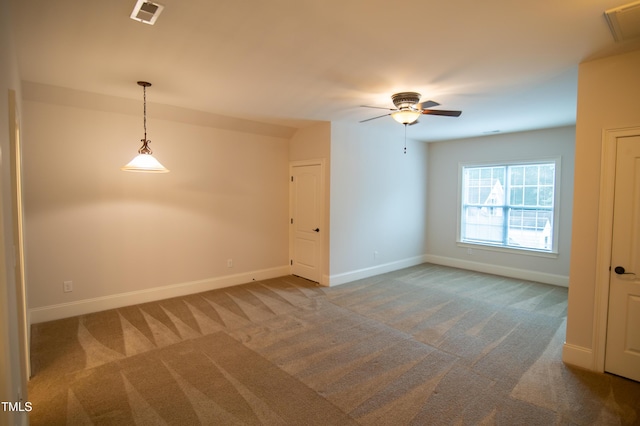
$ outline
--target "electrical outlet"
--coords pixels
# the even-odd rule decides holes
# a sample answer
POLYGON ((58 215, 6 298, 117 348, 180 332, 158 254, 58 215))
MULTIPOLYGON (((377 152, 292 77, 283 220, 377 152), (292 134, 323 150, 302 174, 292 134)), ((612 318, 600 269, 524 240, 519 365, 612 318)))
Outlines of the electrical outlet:
POLYGON ((233 261, 232 259, 228 259, 227 262, 227 267, 229 268, 233 267, 233 261))
POLYGON ((64 281, 63 284, 63 290, 65 293, 68 292, 72 292, 73 290, 73 281, 64 281))
POLYGON ((467 250, 467 254, 469 255, 473 255, 473 250, 472 248, 468 248, 467 250))

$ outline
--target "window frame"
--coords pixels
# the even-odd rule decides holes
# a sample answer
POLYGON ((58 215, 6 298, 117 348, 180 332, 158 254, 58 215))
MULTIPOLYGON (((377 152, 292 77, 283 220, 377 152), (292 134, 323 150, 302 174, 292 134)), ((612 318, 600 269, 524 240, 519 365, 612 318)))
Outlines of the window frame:
MULTIPOLYGON (((536 256, 557 258, 558 254, 559 218, 560 208, 561 156, 555 157, 544 157, 528 159, 493 161, 480 162, 482 161, 464 162, 458 163, 457 225, 456 242, 457 246, 469 249, 468 253, 471 254, 471 249, 478 249, 508 253, 532 255, 536 256), (505 167, 505 172, 507 167, 512 166, 523 166, 547 163, 555 163, 554 184, 553 211, 553 226, 551 239, 552 241, 551 250, 547 250, 523 247, 512 246, 508 246, 501 244, 493 244, 488 242, 470 241, 462 241, 462 229, 464 169, 475 167, 505 167)), ((505 173, 505 186, 506 187, 507 172, 505 173)))

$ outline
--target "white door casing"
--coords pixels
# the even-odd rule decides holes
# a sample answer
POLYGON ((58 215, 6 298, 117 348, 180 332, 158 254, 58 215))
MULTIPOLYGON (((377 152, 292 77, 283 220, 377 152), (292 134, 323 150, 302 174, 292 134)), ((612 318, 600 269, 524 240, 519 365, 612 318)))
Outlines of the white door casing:
POLYGON ((609 294, 605 359, 605 370, 640 382, 640 135, 617 138, 613 220, 609 285, 609 294))
POLYGON ((291 186, 290 195, 290 242, 291 274, 299 276, 320 283, 322 275, 322 257, 325 232, 323 218, 324 166, 322 161, 291 162, 290 171, 291 186))
POLYGON ((31 375, 29 325, 27 310, 27 303, 24 256, 24 217, 22 189, 22 154, 20 128, 20 118, 18 114, 17 95, 14 90, 9 90, 9 120, 12 191, 12 201, 14 257, 15 263, 14 267, 15 277, 16 298, 19 324, 18 331, 20 346, 21 365, 23 378, 23 387, 27 386, 26 381, 31 375))

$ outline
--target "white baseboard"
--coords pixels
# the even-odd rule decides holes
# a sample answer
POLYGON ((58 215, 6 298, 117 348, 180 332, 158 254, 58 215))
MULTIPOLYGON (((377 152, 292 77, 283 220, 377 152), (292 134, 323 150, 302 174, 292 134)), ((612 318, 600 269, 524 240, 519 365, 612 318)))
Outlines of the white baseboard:
POLYGON ((428 254, 424 256, 425 262, 485 273, 493 274, 513 278, 532 281, 566 287, 569 285, 569 277, 560 275, 547 273, 483 263, 464 260, 428 254))
POLYGON ((564 363, 585 369, 596 372, 594 356, 592 349, 570 344, 565 342, 563 346, 562 359, 564 363))
MULTIPOLYGON (((66 303, 29 309, 30 324, 48 321, 95 312, 175 297, 247 283, 256 280, 270 279, 290 274, 290 265, 280 267, 177 284, 66 303)), ((322 277, 322 285, 334 286, 417 265, 425 262, 511 277, 567 287, 569 277, 539 272, 512 268, 431 255, 422 255, 371 267, 334 275, 322 277)))
POLYGON ((36 323, 43 322, 112 309, 192 294, 247 283, 252 281, 270 279, 290 274, 290 265, 273 268, 189 282, 118 294, 47 306, 29 309, 30 323, 36 323))
POLYGON ((418 256, 410 258, 366 268, 344 273, 329 276, 327 281, 329 286, 334 286, 377 275, 425 263, 425 256, 418 256))

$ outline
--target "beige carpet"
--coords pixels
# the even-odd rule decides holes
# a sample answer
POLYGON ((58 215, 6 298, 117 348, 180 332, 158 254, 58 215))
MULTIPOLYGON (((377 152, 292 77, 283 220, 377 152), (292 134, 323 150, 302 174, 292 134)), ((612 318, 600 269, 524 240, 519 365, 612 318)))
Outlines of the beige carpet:
POLYGON ((290 276, 241 286, 39 324, 32 326, 32 359, 34 376, 29 384, 29 398, 34 407, 29 417, 33 425, 91 424, 134 425, 260 425, 492 425, 595 425, 640 424, 640 383, 607 374, 597 374, 567 367, 561 361, 567 302, 567 289, 426 264, 331 288, 320 287, 303 279, 290 276))

